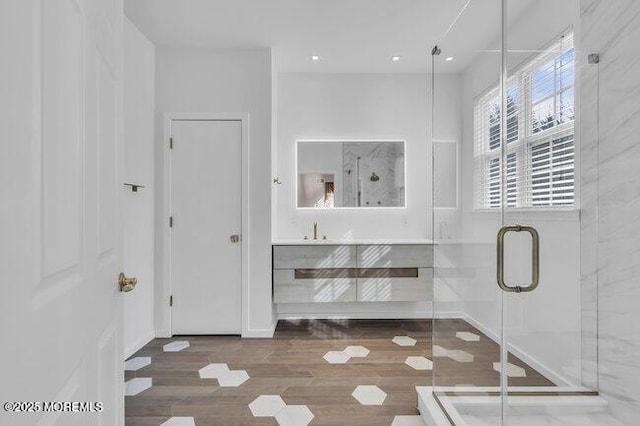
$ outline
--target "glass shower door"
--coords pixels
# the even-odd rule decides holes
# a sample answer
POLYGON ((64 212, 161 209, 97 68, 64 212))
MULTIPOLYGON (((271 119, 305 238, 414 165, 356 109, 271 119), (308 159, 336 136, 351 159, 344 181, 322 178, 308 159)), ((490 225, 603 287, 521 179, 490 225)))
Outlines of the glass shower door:
POLYGON ((595 265, 597 238, 593 221, 597 205, 597 151, 597 92, 592 84, 597 80, 597 55, 581 46, 578 32, 580 15, 577 2, 572 0, 543 0, 532 3, 526 0, 503 1, 503 106, 508 112, 502 120, 502 193, 504 226, 498 236, 498 279, 503 291, 503 334, 502 338, 503 400, 503 418, 506 424, 563 424, 588 419, 596 424, 604 408, 597 396, 597 332, 595 271, 590 271, 590 265, 595 265))
POLYGON ((447 424, 514 425, 580 424, 581 419, 609 424, 597 392, 597 257, 598 54, 580 45, 577 1, 473 0, 466 3, 432 54, 434 295, 432 395, 447 424))

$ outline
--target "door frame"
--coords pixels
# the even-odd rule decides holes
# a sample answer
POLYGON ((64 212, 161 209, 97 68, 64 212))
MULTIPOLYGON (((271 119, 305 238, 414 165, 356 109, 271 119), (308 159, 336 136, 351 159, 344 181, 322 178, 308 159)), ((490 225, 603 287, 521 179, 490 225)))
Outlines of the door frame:
POLYGON ((241 125, 241 169, 240 173, 242 193, 241 198, 241 227, 240 231, 241 239, 241 337, 248 334, 248 303, 249 251, 250 237, 248 231, 249 191, 248 193, 249 171, 249 113, 165 113, 163 120, 162 159, 163 163, 162 190, 162 216, 158 222, 161 224, 163 241, 161 249, 161 258, 160 299, 156 298, 160 306, 159 312, 165 317, 161 324, 166 324, 166 328, 158 328, 157 337, 173 337, 172 311, 169 302, 173 289, 171 281, 171 234, 169 224, 169 218, 171 214, 171 157, 170 142, 172 125, 173 121, 239 121, 241 125))

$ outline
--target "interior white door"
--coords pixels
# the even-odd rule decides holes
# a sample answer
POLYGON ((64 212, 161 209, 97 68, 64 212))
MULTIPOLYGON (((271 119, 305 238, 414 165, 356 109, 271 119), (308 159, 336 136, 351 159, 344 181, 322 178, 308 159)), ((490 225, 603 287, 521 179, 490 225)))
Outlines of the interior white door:
POLYGON ((242 130, 241 121, 205 120, 173 120, 171 127, 173 146, 171 153, 171 282, 173 299, 172 314, 172 334, 241 334, 241 241, 232 242, 232 235, 240 236, 241 226, 241 162, 242 130))
POLYGON ((0 167, 0 243, 2 351, 2 380, 0 400, 4 402, 23 401, 39 402, 56 401, 87 402, 79 412, 46 411, 44 406, 30 405, 32 412, 14 412, 16 408, 0 411, 0 425, 123 425, 123 373, 121 315, 121 295, 118 290, 117 279, 121 263, 119 206, 119 162, 121 133, 121 33, 123 14, 121 0, 68 0, 50 1, 10 0, 1 2, 0 19, 3 58, 1 67, 3 84, 2 105, 10 105, 11 111, 1 110, 0 115, 11 118, 2 124, 0 167))

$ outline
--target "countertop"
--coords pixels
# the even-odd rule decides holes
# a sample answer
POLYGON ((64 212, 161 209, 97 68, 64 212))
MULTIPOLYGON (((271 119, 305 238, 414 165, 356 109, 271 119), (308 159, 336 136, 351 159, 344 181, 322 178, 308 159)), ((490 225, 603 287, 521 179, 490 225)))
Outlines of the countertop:
POLYGON ((329 239, 325 240, 321 239, 316 240, 310 239, 305 240, 302 238, 298 239, 281 239, 272 241, 272 245, 287 245, 291 246, 300 245, 426 245, 434 244, 433 240, 424 238, 409 238, 387 239, 329 239))

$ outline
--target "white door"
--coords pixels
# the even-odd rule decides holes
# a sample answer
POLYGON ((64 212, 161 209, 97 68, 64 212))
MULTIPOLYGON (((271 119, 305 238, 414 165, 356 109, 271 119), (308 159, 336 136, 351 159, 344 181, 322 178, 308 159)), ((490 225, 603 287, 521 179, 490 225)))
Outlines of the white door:
POLYGON ((39 412, 14 412, 15 408, 0 410, 0 425, 123 425, 123 379, 121 297, 116 281, 120 269, 119 182, 121 123, 121 50, 122 0, 7 0, 0 5, 2 106, 0 170, 0 315, 2 348, 0 398, 3 402, 22 401, 55 401, 88 402, 80 408, 91 412, 43 412, 43 406, 17 406, 39 412))
POLYGON ((171 153, 171 282, 173 299, 172 314, 172 334, 241 334, 241 243, 231 236, 240 236, 241 226, 241 198, 242 192, 241 171, 242 121, 203 120, 173 120, 171 127, 173 146, 171 153))

